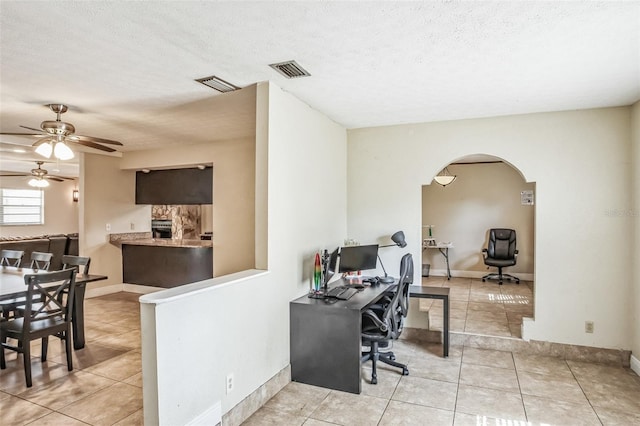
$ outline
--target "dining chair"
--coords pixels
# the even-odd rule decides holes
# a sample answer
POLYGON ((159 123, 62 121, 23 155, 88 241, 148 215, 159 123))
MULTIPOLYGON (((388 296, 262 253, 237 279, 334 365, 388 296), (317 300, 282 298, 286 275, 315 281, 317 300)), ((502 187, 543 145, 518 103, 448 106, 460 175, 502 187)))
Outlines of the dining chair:
MULTIPOLYGON (((24 251, 20 250, 11 250, 5 249, 0 252, 0 265, 3 266, 20 267, 22 260, 24 256, 24 251)), ((23 303, 24 300, 20 301, 19 299, 12 298, 10 299, 0 300, 0 309, 2 312, 2 318, 7 319, 11 316, 11 312, 15 309, 17 303, 23 303)))
POLYGON ((20 250, 9 250, 5 249, 0 252, 0 266, 7 266, 20 267, 21 262, 24 255, 24 251, 20 250))
POLYGON ((25 282, 27 289, 24 316, 6 321, 0 323, 0 369, 6 369, 5 348, 23 354, 23 358, 26 386, 31 388, 32 384, 30 342, 42 338, 41 349, 41 361, 45 362, 47 357, 48 341, 48 336, 55 336, 65 341, 66 358, 68 371, 72 371, 73 367, 71 347, 71 329, 72 309, 75 290, 75 282, 76 270, 71 268, 59 271, 25 275, 25 282), (7 342, 8 338, 17 340, 17 344, 13 345, 7 342), (33 303, 37 297, 41 298, 37 306, 33 303))
MULTIPOLYGON (((2 315, 6 320, 12 316, 21 316, 21 312, 17 310, 23 311, 24 307, 25 299, 24 297, 19 297, 17 298, 7 299, 0 302, 0 307, 2 310, 2 315)), ((53 257, 53 253, 37 252, 35 251, 31 253, 31 260, 30 269, 48 271, 50 266, 51 260, 53 257)))
POLYGON ((62 258, 62 265, 63 263, 62 269, 66 269, 72 267, 76 269, 78 273, 82 273, 84 276, 89 274, 90 261, 91 261, 90 257, 85 257, 70 255, 63 255, 62 258), (82 271, 80 271, 80 266, 83 266, 82 271))
POLYGON ((31 261, 30 268, 36 270, 41 270, 48 271, 50 266, 51 260, 53 257, 53 253, 38 252, 34 251, 31 255, 31 261))

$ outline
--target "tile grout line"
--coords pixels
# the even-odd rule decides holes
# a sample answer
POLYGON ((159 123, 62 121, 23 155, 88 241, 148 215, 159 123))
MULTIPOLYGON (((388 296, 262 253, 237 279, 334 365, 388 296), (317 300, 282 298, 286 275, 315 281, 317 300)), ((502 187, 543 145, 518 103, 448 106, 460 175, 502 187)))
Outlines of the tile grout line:
POLYGON ((529 417, 527 413, 526 405, 524 403, 524 397, 522 392, 522 388, 520 382, 517 365, 515 359, 513 352, 510 352, 511 356, 514 366, 514 370, 516 375, 516 379, 518 383, 518 387, 522 403, 523 410, 525 415, 525 419, 529 424, 529 417))
POLYGON ((572 376, 580 388, 588 403, 600 423, 602 425, 604 424, 598 413, 595 409, 591 401, 587 395, 583 387, 577 377, 576 377, 574 372, 567 360, 565 359, 563 360, 568 368, 572 375, 572 376))

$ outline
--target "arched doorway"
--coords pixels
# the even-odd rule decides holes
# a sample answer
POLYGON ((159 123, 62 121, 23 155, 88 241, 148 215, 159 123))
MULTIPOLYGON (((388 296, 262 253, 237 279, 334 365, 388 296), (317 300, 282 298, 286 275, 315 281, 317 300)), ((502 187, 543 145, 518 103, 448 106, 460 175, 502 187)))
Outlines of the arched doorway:
MULTIPOLYGON (((530 194, 535 194, 535 183, 526 182, 521 172, 501 158, 484 155, 473 155, 454 161, 447 165, 448 172, 456 176, 456 181, 444 187, 434 182, 422 186, 422 206, 423 244, 431 238, 440 243, 450 243, 448 258, 452 278, 447 280, 446 258, 441 250, 434 250, 424 247, 422 251, 423 273, 423 285, 450 286, 450 331, 470 334, 522 338, 522 317, 533 318, 534 288, 534 247, 535 205, 527 202, 530 194), (516 265, 507 269, 522 280, 519 284, 506 281, 501 285, 494 281, 482 282, 482 277, 489 272, 483 262, 482 249, 486 247, 489 228, 510 228, 516 230, 518 254, 516 265)), ((442 327, 441 309, 430 309, 429 313, 430 329, 442 327)), ((429 309, 427 301, 419 309, 429 309)))

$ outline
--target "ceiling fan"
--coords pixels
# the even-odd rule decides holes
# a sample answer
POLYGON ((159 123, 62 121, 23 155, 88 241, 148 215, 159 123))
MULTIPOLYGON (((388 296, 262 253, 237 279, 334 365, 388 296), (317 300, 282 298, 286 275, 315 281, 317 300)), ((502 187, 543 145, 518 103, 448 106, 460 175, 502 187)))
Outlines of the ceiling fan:
POLYGON ((74 180, 74 178, 63 177, 61 176, 49 175, 47 170, 41 168, 43 161, 37 161, 36 163, 38 167, 30 171, 30 173, 8 172, 4 172, 0 173, 0 177, 9 177, 28 176, 32 176, 28 183, 31 186, 41 188, 50 186, 48 180, 59 182, 63 182, 65 180, 74 180))
POLYGON ((69 160, 75 156, 67 144, 72 144, 81 145, 107 152, 113 152, 117 150, 106 145, 124 146, 121 142, 94 137, 78 135, 75 134, 75 128, 72 124, 61 121, 61 115, 68 110, 68 106, 63 104, 49 104, 47 105, 57 116, 55 121, 49 120, 43 121, 38 129, 21 125, 20 127, 40 133, 0 133, 0 135, 25 136, 41 138, 33 144, 37 153, 49 159, 53 153, 56 158, 63 160, 69 160))

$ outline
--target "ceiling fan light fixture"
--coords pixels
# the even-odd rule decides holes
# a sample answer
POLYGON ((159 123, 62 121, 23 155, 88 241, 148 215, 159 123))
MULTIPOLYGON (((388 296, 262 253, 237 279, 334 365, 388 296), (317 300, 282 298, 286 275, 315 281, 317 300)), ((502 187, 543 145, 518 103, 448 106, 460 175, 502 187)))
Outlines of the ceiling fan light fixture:
POLYGON ((46 158, 50 158, 53 151, 53 148, 50 142, 46 142, 39 145, 35 150, 35 152, 42 156, 46 158))
POLYGON ((46 180, 42 178, 36 178, 34 177, 28 181, 28 185, 38 188, 45 188, 49 186, 49 182, 46 180))
POLYGON ((69 160, 75 157, 72 151, 67 145, 62 142, 59 142, 55 144, 54 153, 55 157, 61 160, 69 160))
POLYGON ((434 177, 435 182, 439 184, 444 187, 452 183, 456 180, 457 176, 452 174, 448 171, 447 167, 445 167, 438 175, 434 177))

